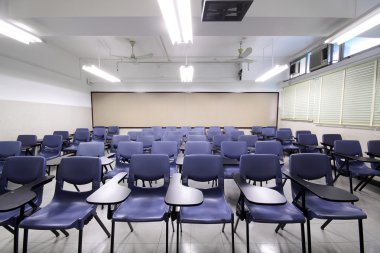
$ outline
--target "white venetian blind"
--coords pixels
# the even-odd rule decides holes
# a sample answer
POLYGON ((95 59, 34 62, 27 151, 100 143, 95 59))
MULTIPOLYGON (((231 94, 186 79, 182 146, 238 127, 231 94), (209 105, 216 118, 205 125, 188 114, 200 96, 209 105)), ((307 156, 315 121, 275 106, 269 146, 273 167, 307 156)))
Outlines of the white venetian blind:
POLYGON ((295 110, 295 119, 302 120, 307 120, 308 118, 308 114, 309 94, 309 80, 305 82, 299 83, 295 85, 296 89, 295 110))
POLYGON ((282 118, 285 119, 292 119, 294 118, 294 114, 295 96, 296 88, 293 84, 293 86, 290 86, 283 89, 282 97, 283 101, 282 105, 282 118))
POLYGON ((375 99, 374 110, 373 119, 373 123, 372 125, 376 126, 380 126, 380 60, 378 60, 377 65, 377 76, 375 94, 375 99))
POLYGON ((318 122, 319 111, 320 95, 321 82, 322 78, 320 77, 318 77, 311 80, 310 81, 310 85, 309 104, 309 113, 308 118, 309 120, 313 120, 314 124, 318 122))
POLYGON ((342 120, 342 124, 349 125, 365 125, 369 126, 371 121, 371 110, 373 89, 374 81, 375 65, 375 61, 371 61, 357 66, 351 67, 346 69, 345 80, 343 103, 342 120))
POLYGON ((340 124, 341 107, 342 91, 344 80, 344 71, 339 71, 323 76, 322 78, 321 99, 320 104, 320 108, 319 123, 336 124, 340 124))

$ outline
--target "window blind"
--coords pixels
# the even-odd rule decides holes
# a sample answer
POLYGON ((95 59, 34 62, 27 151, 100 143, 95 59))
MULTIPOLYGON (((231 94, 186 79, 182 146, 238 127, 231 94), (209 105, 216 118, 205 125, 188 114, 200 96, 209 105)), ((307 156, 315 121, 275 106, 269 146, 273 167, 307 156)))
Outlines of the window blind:
POLYGON ((307 120, 308 118, 308 112, 309 106, 308 108, 309 102, 309 81, 305 81, 294 86, 296 87, 295 91, 296 89, 295 95, 296 93, 295 100, 295 107, 294 118, 300 120, 307 120))
POLYGON ((309 104, 309 113, 308 118, 309 120, 313 120, 313 122, 318 123, 319 115, 320 94, 321 83, 322 79, 323 78, 319 77, 311 80, 310 81, 310 85, 309 104))
POLYGON ((374 108, 373 117, 373 121, 372 125, 375 126, 380 126, 380 64, 380 60, 378 60, 377 65, 377 77, 375 89, 375 93, 374 108))
POLYGON ((284 119, 294 119, 294 115, 295 97, 296 87, 294 86, 290 86, 283 89, 283 90, 282 117, 284 119))

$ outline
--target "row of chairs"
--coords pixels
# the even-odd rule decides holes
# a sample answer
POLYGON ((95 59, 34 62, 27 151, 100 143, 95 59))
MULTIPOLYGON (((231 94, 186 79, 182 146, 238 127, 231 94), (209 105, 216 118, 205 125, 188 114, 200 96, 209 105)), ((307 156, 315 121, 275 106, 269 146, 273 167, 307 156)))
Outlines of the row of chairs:
MULTIPOLYGON (((87 157, 74 157, 64 158, 57 173, 55 192, 53 199, 48 205, 37 211, 31 207, 25 208, 32 214, 19 222, 19 211, 1 213, 1 225, 8 228, 12 227, 16 240, 18 240, 18 228, 24 228, 24 253, 27 249, 28 237, 28 229, 49 230, 57 235, 59 230, 68 237, 67 229, 75 228, 79 230, 78 253, 82 250, 83 227, 93 218, 97 220, 107 235, 111 237, 111 253, 114 249, 115 229, 116 223, 127 222, 133 232, 132 222, 151 222, 166 221, 166 240, 168 244, 168 222, 170 217, 169 208, 164 201, 165 196, 170 180, 170 162, 168 156, 157 154, 138 154, 131 157, 130 168, 128 178, 128 186, 131 190, 129 197, 112 212, 112 221, 111 236, 96 214, 96 206, 86 202, 86 198, 100 187, 101 167, 99 158, 87 157), (64 183, 79 185, 91 183, 91 190, 79 192, 68 191, 63 187, 64 183), (158 187, 142 187, 136 184, 138 179, 154 181, 162 179, 162 185, 158 187)), ((304 223, 307 222, 307 233, 309 252, 311 252, 311 243, 310 220, 315 218, 328 220, 322 227, 323 230, 332 219, 352 220, 358 220, 361 250, 364 251, 362 222, 367 216, 361 209, 353 204, 328 201, 322 199, 310 193, 304 199, 307 211, 303 213, 297 207, 303 204, 298 202, 279 205, 261 205, 250 203, 242 194, 237 205, 238 218, 246 221, 246 234, 247 252, 249 252, 249 222, 273 223, 278 224, 276 232, 290 223, 300 223, 303 248, 305 253, 304 223)), ((177 222, 184 223, 220 224, 231 223, 231 230, 236 233, 237 221, 234 228, 234 215, 224 196, 224 178, 222 157, 213 155, 190 155, 185 157, 183 166, 182 181, 184 185, 188 185, 193 181, 207 182, 216 178, 219 182, 214 186, 201 190, 204 197, 203 203, 198 206, 181 208, 177 222)), ((260 182, 275 179, 274 189, 283 195, 280 164, 277 156, 273 155, 245 154, 240 157, 240 177, 245 181, 250 180, 260 182)), ((41 157, 10 157, 5 160, 4 174, 1 176, 0 187, 2 193, 7 192, 7 181, 24 184, 43 176, 45 169, 45 159, 41 157)), ((329 158, 324 154, 295 154, 290 157, 290 173, 308 180, 325 179, 327 185, 333 186, 329 158)), ((301 190, 298 185, 292 182, 292 196, 296 201, 301 190)), ((38 188, 33 206, 40 206, 42 197, 42 188, 38 188)), ((232 252, 234 252, 234 233, 231 233, 232 239, 232 252)))

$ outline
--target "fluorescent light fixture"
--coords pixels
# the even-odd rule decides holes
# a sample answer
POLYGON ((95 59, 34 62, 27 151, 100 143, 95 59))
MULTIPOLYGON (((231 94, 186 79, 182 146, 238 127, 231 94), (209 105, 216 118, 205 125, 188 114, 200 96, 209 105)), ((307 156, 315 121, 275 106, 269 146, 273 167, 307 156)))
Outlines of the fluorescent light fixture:
POLYGON ((182 65, 180 68, 181 83, 182 82, 186 82, 184 83, 191 82, 192 82, 193 78, 194 69, 193 66, 189 65, 182 65))
POLYGON ((115 77, 108 73, 98 68, 94 65, 88 66, 83 64, 82 69, 94 75, 104 79, 108 81, 113 83, 117 82, 121 82, 121 80, 116 77, 115 77))
POLYGON ((373 11, 372 11, 361 18, 360 18, 355 22, 342 30, 336 34, 325 40, 325 43, 330 43, 339 45, 351 39, 380 24, 380 8, 378 8, 373 11))
POLYGON ((25 44, 36 43, 41 43, 42 41, 41 39, 23 30, 18 27, 11 24, 3 20, 0 20, 0 34, 2 34, 5 36, 9 37, 25 44))
POLYGON ((263 74, 254 81, 257 82, 263 82, 267 80, 280 73, 288 68, 288 65, 276 65, 271 69, 263 74))
POLYGON ((190 0, 157 0, 169 34, 172 44, 191 43, 193 42, 192 19, 191 12, 191 5, 190 0))

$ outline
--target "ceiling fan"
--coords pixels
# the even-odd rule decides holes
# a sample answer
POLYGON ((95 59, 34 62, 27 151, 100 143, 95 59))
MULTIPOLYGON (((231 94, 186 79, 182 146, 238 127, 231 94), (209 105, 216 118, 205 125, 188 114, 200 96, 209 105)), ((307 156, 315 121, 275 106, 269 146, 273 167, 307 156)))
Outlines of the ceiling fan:
POLYGON ((254 61, 246 58, 252 53, 252 48, 250 47, 248 47, 245 49, 242 48, 243 40, 240 41, 240 46, 238 50, 238 54, 237 58, 232 59, 232 61, 240 62, 244 62, 251 63, 254 61))
POLYGON ((136 45, 136 41, 128 39, 126 39, 129 43, 131 47, 131 55, 129 56, 111 55, 113 56, 121 58, 123 62, 125 60, 129 62, 138 63, 138 61, 143 59, 152 58, 154 54, 152 53, 136 56, 134 52, 134 46, 136 45))

